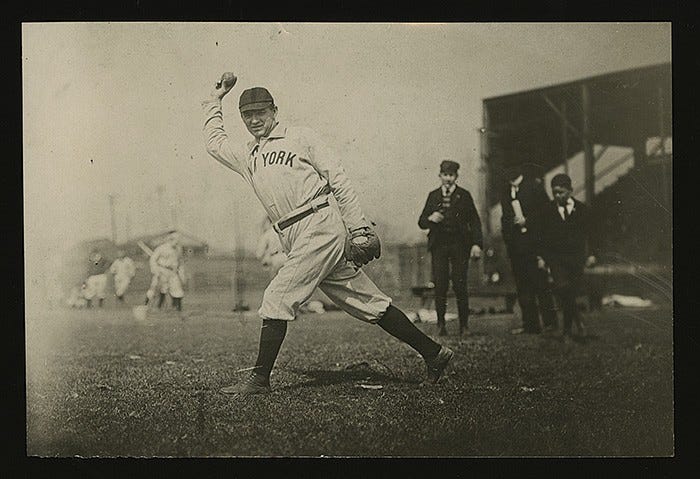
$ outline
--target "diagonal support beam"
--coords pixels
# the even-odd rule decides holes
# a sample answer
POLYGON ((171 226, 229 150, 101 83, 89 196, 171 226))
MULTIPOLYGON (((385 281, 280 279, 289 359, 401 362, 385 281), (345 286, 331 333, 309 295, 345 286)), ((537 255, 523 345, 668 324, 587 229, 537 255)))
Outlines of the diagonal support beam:
POLYGON ((570 123, 566 117, 557 107, 547 95, 541 92, 542 97, 547 104, 552 110, 563 122, 566 126, 579 140, 583 140, 583 137, 580 131, 574 126, 570 123))
POLYGON ((595 156, 595 160, 596 162, 600 159, 607 149, 608 149, 609 145, 603 145, 601 149, 599 151, 595 156))

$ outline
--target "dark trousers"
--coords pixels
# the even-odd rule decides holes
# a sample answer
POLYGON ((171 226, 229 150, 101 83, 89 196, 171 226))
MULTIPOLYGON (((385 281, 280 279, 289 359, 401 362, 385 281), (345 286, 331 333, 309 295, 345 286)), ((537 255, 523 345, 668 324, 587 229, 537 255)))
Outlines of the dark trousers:
POLYGON ((457 304, 460 326, 460 330, 468 327, 469 305, 467 286, 467 277, 469 261, 469 252, 462 242, 449 242, 447 243, 434 245, 431 251, 432 259, 432 274, 435 287, 435 305, 439 327, 444 327, 447 301, 447 293, 450 281, 457 300, 457 304))
POLYGON ((563 312, 563 333, 569 335, 572 333, 572 324, 576 323, 577 327, 580 328, 580 317, 577 309, 576 300, 576 290, 571 287, 564 287, 556 290, 557 297, 561 305, 563 312))
POLYGON ((564 258, 555 257, 549 260, 555 289, 554 290, 563 312, 563 334, 572 334, 572 324, 576 323, 579 333, 583 333, 583 323, 576 303, 576 299, 581 288, 583 273, 583 269, 580 260, 574 256, 573 258, 563 257, 564 258))
POLYGON ((508 250, 517 291, 518 300, 522 313, 523 328, 526 332, 535 333, 540 331, 540 313, 545 327, 554 327, 556 323, 556 310, 552 294, 547 285, 546 273, 537 268, 537 262, 536 255, 508 250))

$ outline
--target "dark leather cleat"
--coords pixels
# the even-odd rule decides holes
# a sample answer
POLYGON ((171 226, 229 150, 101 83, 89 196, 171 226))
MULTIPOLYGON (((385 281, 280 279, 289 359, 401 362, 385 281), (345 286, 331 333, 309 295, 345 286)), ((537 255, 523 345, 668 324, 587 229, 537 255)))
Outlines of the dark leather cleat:
POLYGON ((448 364, 454 356, 454 352, 450 349, 444 346, 443 345, 435 358, 431 360, 426 360, 427 372, 427 382, 434 384, 438 382, 441 379, 448 364))
POLYGON ((249 377, 234 385, 228 386, 220 389, 220 392, 224 394, 230 394, 239 397, 243 397, 254 394, 265 394, 271 392, 271 388, 267 379, 262 377, 258 374, 252 373, 249 377))

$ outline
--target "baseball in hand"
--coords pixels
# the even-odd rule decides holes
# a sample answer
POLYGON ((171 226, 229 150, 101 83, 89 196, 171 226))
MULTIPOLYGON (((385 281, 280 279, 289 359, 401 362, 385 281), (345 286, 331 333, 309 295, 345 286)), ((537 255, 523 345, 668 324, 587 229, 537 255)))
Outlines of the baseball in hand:
POLYGON ((221 79, 217 84, 217 88, 220 88, 222 86, 229 88, 234 86, 237 80, 237 77, 231 72, 225 72, 224 74, 223 72, 221 79))

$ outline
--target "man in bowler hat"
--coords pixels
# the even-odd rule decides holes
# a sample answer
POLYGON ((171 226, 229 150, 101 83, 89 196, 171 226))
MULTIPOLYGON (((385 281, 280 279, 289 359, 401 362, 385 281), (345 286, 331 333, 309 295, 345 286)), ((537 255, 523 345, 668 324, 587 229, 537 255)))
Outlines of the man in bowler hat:
POLYGON ((540 332, 540 313, 545 329, 552 330, 556 325, 556 313, 551 292, 548 291, 547 277, 538 267, 537 257, 541 233, 541 219, 543 212, 549 207, 549 200, 535 165, 528 163, 509 167, 505 172, 506 180, 501 195, 502 216, 501 220, 502 236, 506 246, 515 282, 518 300, 522 314, 522 328, 513 329, 514 334, 536 334, 540 332))

